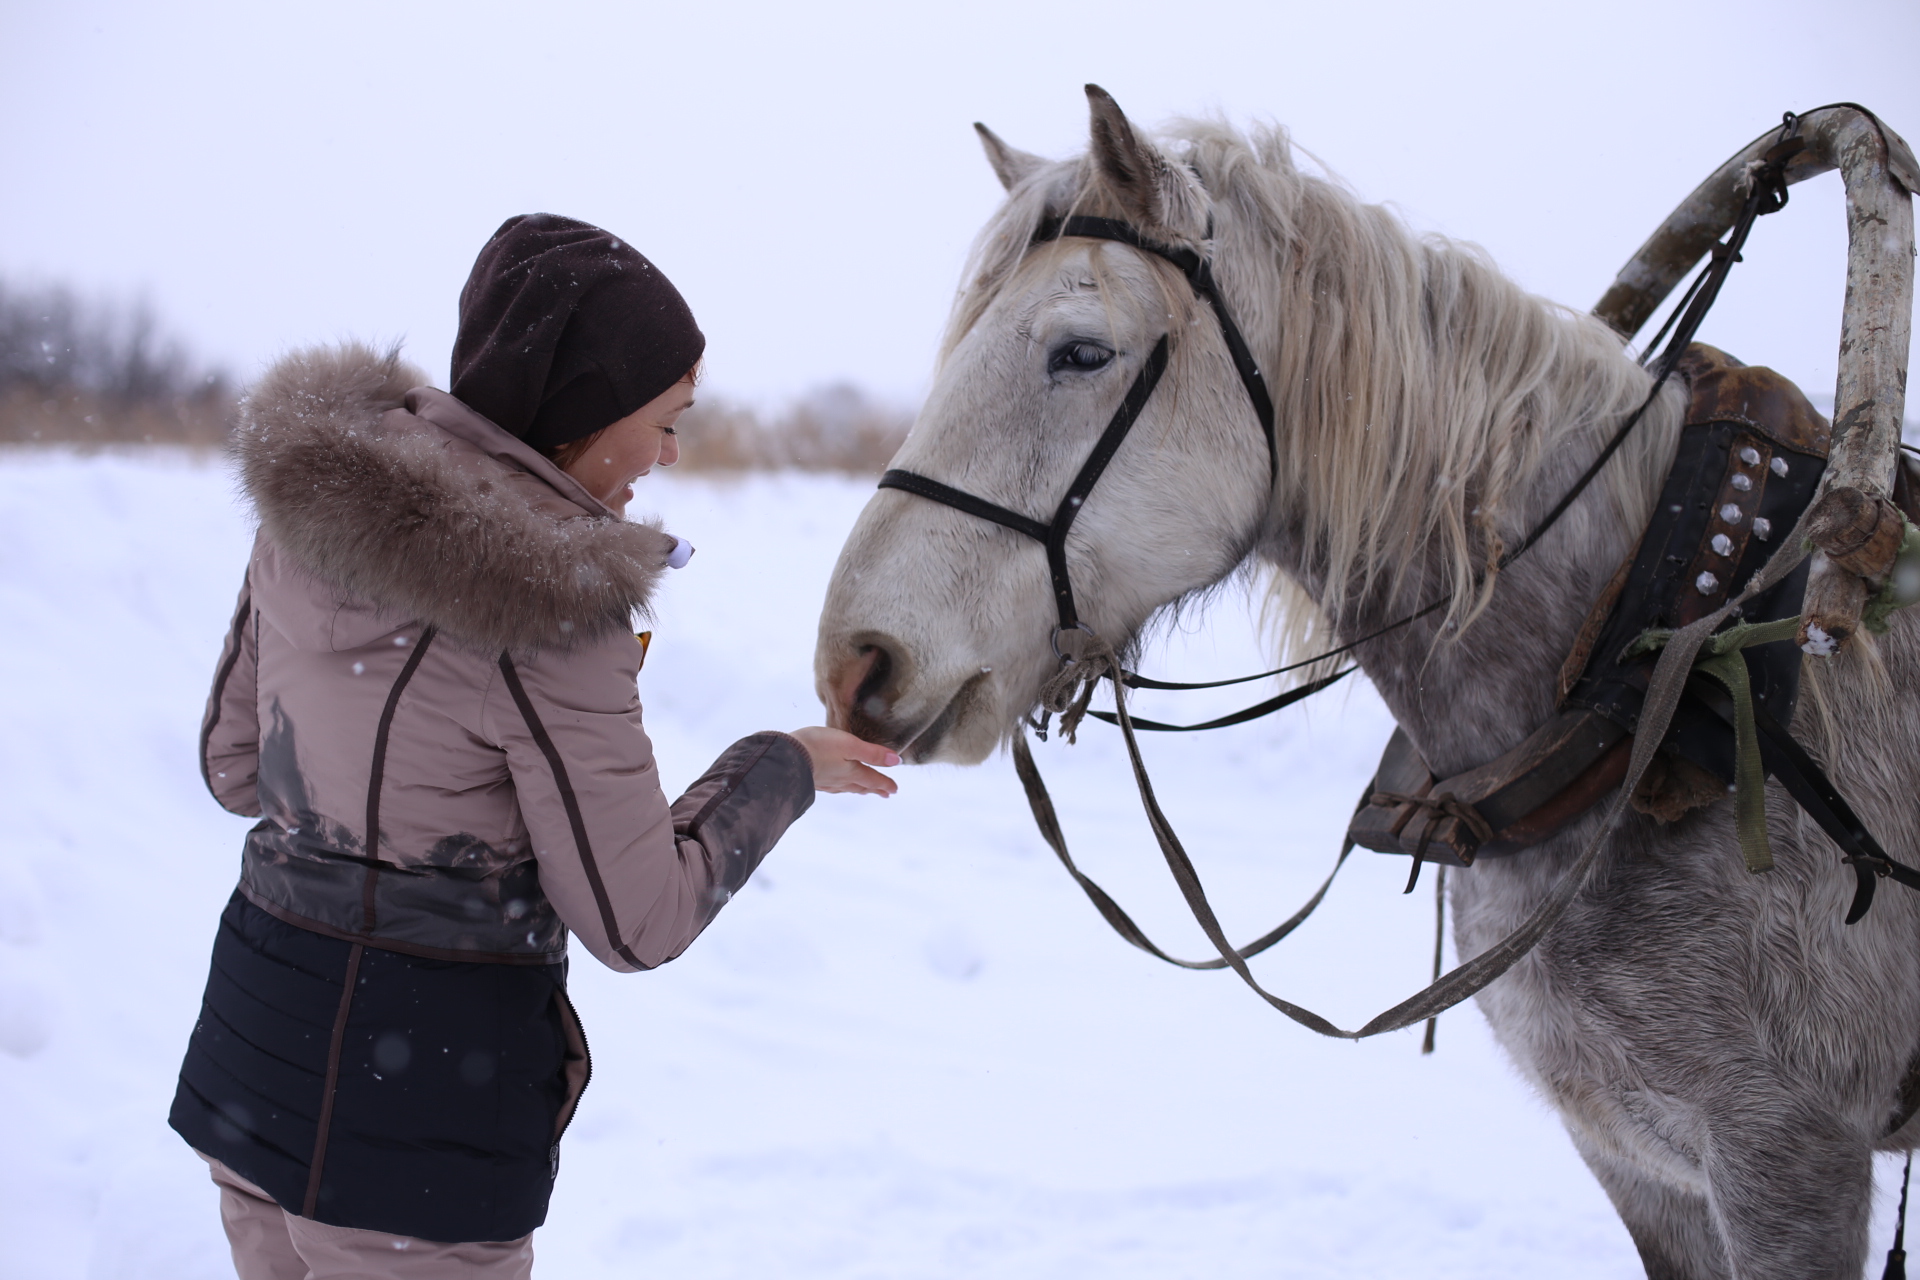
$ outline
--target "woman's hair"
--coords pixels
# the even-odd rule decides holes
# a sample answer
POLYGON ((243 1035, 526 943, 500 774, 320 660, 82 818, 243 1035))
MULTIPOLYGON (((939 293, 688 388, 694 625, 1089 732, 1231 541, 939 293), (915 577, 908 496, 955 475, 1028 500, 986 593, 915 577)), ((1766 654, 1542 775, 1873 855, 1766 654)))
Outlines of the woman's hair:
POLYGON ((539 451, 563 471, 567 470, 594 445, 609 428, 604 428, 587 436, 544 448, 539 451))
MULTIPOLYGON (((542 448, 538 450, 564 472, 589 451, 611 426, 574 440, 542 448)), ((684 382, 699 386, 704 364, 704 359, 697 361, 674 385, 684 382)))

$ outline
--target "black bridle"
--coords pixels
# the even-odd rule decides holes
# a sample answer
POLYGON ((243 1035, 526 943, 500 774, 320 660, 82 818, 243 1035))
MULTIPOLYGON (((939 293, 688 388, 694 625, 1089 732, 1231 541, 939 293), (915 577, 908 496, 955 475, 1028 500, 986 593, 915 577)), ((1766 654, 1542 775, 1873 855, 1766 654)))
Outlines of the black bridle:
MULTIPOLYGON (((1048 522, 1035 519, 913 472, 897 469, 885 471, 877 487, 902 490, 1006 527, 1040 542, 1045 547, 1059 624, 1052 641, 1058 654, 1060 632, 1085 628, 1077 612, 1066 558, 1066 539, 1076 517, 1152 396, 1169 362, 1171 334, 1163 334, 1134 378, 1106 427, 1048 522)), ((1104 217, 1079 216, 1045 221, 1032 239, 1037 244, 1068 236, 1115 241, 1166 260, 1182 272, 1197 295, 1210 304, 1219 321, 1226 346, 1248 394, 1266 443, 1272 480, 1278 474, 1274 407, 1261 371, 1217 287, 1209 260, 1191 249, 1164 245, 1147 239, 1128 223, 1104 217)))

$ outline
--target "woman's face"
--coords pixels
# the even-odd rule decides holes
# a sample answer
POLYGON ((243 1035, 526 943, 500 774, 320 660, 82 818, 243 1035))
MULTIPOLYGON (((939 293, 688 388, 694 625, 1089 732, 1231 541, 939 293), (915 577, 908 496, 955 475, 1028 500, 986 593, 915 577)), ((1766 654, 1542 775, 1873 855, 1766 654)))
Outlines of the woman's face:
POLYGON ((680 454, 674 430, 680 415, 694 403, 694 386, 690 377, 682 379, 646 405, 602 431, 581 454, 563 469, 593 496, 621 515, 633 495, 630 482, 649 473, 653 466, 672 466, 680 454))

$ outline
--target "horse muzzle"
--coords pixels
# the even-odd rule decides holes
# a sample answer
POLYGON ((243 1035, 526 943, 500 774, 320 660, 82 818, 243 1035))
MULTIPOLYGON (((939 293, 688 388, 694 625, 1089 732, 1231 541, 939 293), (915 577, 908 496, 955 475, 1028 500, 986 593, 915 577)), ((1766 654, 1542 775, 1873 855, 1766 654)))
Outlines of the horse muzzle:
POLYGON ((958 762, 983 758, 997 742, 999 733, 982 734, 993 722, 992 671, 983 666, 950 679, 924 679, 906 646, 892 636, 867 631, 851 637, 826 663, 819 686, 831 726, 894 749, 912 763, 927 763, 937 759, 958 762))

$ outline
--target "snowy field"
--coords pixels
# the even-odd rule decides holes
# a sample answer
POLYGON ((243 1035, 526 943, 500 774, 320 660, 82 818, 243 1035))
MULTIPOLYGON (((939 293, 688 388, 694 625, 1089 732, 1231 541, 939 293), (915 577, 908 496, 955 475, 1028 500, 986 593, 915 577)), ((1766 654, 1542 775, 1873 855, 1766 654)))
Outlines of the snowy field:
MULTIPOLYGON (((855 1278, 1632 1277, 1641 1273, 1627 1237, 1552 1116, 1503 1061, 1471 1008, 1442 1018, 1437 1055, 1420 1057, 1416 1030, 1357 1044, 1323 1041, 1270 1011, 1228 974, 1174 971, 1109 934, 1034 833, 1005 756, 977 769, 904 769, 893 801, 825 796, 685 958, 649 975, 617 976, 579 954, 572 987, 594 1047, 596 1074, 568 1140, 549 1223, 536 1238, 540 1275, 557 1278, 855 1278)), ((0 1275, 33 1280, 189 1280, 232 1275, 204 1169, 164 1123, 245 826, 204 795, 193 756, 200 709, 251 537, 223 465, 181 456, 0 455, 0 801, 0 1275)), ((668 785, 683 784, 739 734, 818 721, 809 668, 815 615, 833 558, 868 484, 782 476, 730 483, 655 476, 638 499, 701 549, 665 592, 642 694, 668 785)), ((1148 745, 1160 789, 1235 937, 1250 937, 1292 912, 1332 863, 1341 827, 1390 729, 1386 713, 1364 688, 1246 727, 1148 745)), ((1407 864, 1360 851, 1316 919, 1255 967, 1267 983, 1351 1027, 1422 985, 1430 959, 1432 894, 1399 895, 1407 864)), ((1157 939, 1192 956, 1207 953, 1141 823, 1114 731, 1091 722, 1078 747, 1039 749, 1076 853, 1157 939)), ((1148 657, 1150 673, 1238 674, 1260 661, 1246 601, 1231 597, 1148 657)), ((1183 719, 1235 704, 1231 690, 1215 705, 1141 701, 1141 713, 1183 719)), ((1895 1166, 1882 1165, 1875 1245, 1884 1250, 1895 1166)))

